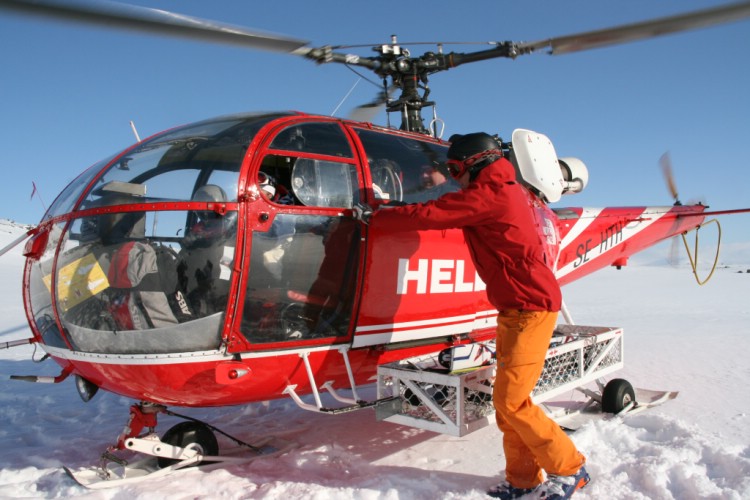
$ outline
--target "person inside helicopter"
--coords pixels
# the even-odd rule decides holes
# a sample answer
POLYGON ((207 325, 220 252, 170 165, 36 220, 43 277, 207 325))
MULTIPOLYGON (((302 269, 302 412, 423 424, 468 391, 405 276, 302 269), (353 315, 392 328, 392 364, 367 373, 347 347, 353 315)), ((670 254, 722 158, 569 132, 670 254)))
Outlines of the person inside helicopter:
POLYGON ((442 163, 438 164, 426 164, 421 167, 420 172, 420 190, 411 193, 404 199, 409 203, 420 203, 439 198, 442 195, 456 190, 456 183, 449 181, 450 175, 445 164, 442 163))
MULTIPOLYGON (((293 237, 295 233, 295 228, 292 220, 281 218, 277 218, 274 222, 267 236, 276 239, 275 245, 271 248, 263 252, 263 265, 276 280, 281 280, 282 276, 282 260, 286 251, 291 243, 293 237)), ((273 176, 261 171, 258 175, 258 182, 261 193, 266 200, 276 204, 287 205, 294 205, 294 197, 285 186, 279 184, 273 176)))
POLYGON ((272 176, 266 172, 260 171, 258 175, 258 183, 261 193, 265 199, 274 203, 284 205, 294 205, 294 198, 289 189, 279 182, 272 176))

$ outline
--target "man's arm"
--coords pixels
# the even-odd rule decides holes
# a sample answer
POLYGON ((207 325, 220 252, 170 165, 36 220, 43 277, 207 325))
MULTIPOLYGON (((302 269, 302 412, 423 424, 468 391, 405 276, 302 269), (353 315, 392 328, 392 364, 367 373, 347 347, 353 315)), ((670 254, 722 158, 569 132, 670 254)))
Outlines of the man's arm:
POLYGON ((486 202, 483 198, 480 186, 471 186, 458 192, 448 193, 435 200, 424 203, 394 207, 382 206, 371 214, 371 224, 380 228, 403 231, 418 230, 435 230, 457 228, 480 223, 487 218, 486 202))

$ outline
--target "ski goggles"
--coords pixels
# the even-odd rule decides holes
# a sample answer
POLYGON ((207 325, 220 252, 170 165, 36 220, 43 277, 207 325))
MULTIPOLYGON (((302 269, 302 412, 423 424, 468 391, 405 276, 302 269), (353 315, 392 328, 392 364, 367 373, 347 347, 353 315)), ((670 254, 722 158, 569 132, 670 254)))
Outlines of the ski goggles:
POLYGON ((479 162, 490 157, 502 157, 502 152, 498 150, 486 150, 472 156, 463 160, 448 159, 446 162, 446 166, 451 176, 456 180, 462 177, 466 172, 479 162))
POLYGON ((457 179, 461 177, 465 172, 468 167, 467 167, 463 161, 451 159, 448 159, 446 163, 447 168, 449 173, 453 179, 457 179))
POLYGON ((266 193, 267 196, 272 199, 276 193, 276 184, 275 179, 271 176, 263 172, 258 172, 258 183, 261 190, 266 193))

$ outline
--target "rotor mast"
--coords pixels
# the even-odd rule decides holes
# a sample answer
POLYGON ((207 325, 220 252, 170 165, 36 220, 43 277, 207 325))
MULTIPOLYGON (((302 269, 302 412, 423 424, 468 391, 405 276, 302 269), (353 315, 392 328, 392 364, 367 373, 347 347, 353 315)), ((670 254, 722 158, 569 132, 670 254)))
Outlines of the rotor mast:
POLYGON ((425 126, 421 110, 426 107, 434 106, 435 102, 428 100, 430 90, 428 85, 429 75, 456 67, 462 64, 496 58, 514 58, 522 52, 514 42, 492 42, 496 48, 470 53, 451 52, 443 55, 441 43, 437 52, 427 52, 417 57, 411 57, 409 50, 398 44, 396 35, 392 35, 391 43, 372 47, 381 55, 372 57, 362 57, 357 55, 334 52, 331 47, 308 49, 298 49, 295 53, 321 63, 335 62, 369 69, 385 80, 390 79, 393 87, 400 89, 400 95, 395 99, 388 99, 387 92, 383 92, 384 100, 380 104, 385 105, 388 113, 398 112, 401 116, 401 130, 427 134, 431 133, 425 126))

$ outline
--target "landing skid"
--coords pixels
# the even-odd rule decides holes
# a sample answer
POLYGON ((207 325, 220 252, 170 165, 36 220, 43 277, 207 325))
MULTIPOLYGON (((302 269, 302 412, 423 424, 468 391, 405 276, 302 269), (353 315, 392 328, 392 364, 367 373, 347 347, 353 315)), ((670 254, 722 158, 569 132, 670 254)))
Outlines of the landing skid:
POLYGON ((218 456, 202 455, 197 448, 191 445, 184 447, 173 446, 161 441, 157 435, 152 434, 138 438, 130 438, 126 443, 126 449, 146 455, 144 458, 131 462, 120 460, 97 467, 84 468, 76 470, 64 467, 65 473, 80 485, 90 489, 104 489, 136 483, 164 476, 195 467, 205 470, 210 470, 234 464, 244 464, 262 458, 267 458, 281 454, 294 447, 294 442, 268 438, 255 446, 254 450, 250 452, 245 448, 238 448, 227 454, 218 456), (159 467, 158 458, 177 460, 174 464, 164 467, 159 467))
POLYGON ((131 406, 129 420, 119 437, 116 445, 108 447, 100 458, 99 466, 75 470, 65 467, 65 472, 80 485, 90 489, 110 488, 165 476, 192 467, 208 469, 249 462, 260 458, 278 455, 293 447, 293 443, 280 438, 278 434, 264 438, 254 444, 242 441, 211 425, 194 418, 174 413, 162 405, 143 402, 131 406), (161 439, 155 432, 158 414, 168 414, 185 420, 170 428, 161 439), (216 433, 223 435, 238 446, 220 455, 216 433), (131 462, 116 455, 120 451, 136 452, 140 458, 131 462))
POLYGON ((635 388, 635 400, 617 413, 609 413, 603 412, 600 404, 594 400, 572 402, 568 401, 556 402, 548 402, 542 405, 548 414, 552 418, 567 432, 575 432, 588 422, 602 419, 607 420, 631 416, 660 405, 677 397, 679 392, 673 391, 659 391, 635 388))

